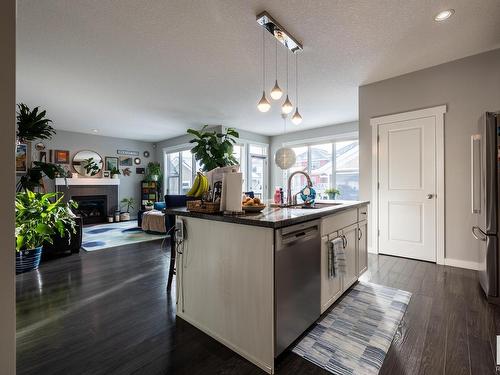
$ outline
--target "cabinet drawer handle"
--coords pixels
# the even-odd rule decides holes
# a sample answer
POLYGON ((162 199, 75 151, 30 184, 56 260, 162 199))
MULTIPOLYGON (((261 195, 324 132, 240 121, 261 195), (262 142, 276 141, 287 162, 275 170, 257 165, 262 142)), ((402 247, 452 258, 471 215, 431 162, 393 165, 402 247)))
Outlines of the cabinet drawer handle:
POLYGON ((344 249, 346 249, 348 244, 348 241, 345 235, 340 236, 342 237, 343 245, 344 249))
POLYGON ((360 227, 358 230, 358 241, 360 241, 362 237, 362 231, 360 227))

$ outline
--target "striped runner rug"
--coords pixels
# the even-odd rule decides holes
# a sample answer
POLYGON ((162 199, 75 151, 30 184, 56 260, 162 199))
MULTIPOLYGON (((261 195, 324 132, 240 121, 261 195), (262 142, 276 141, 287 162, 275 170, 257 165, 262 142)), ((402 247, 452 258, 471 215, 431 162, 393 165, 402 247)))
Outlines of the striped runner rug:
POLYGON ((314 326, 291 351, 333 374, 344 375, 367 375, 378 374, 397 329, 410 301, 411 293, 401 290, 360 281, 326 316, 314 326))

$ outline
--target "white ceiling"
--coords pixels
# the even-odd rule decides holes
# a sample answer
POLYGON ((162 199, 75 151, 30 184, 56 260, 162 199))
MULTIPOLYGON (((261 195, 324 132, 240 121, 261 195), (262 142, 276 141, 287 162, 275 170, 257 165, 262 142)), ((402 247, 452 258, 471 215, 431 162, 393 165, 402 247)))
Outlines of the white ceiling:
MULTIPOLYGON (((270 1, 258 0, 149 0, 18 0, 17 101, 46 108, 56 128, 89 133, 95 128, 103 135, 142 140, 155 141, 183 134, 188 127, 198 127, 203 124, 221 124, 269 135, 281 133, 283 127, 277 102, 267 114, 258 113, 256 106, 261 94, 261 32, 254 15, 266 9, 305 46, 300 58, 300 109, 305 121, 299 126, 289 125, 289 129, 304 129, 356 120, 358 115, 357 90, 358 86, 500 47, 500 1, 496 0, 378 0, 351 1, 333 0, 270 1), (435 23, 432 18, 439 10, 455 8, 455 16, 444 23, 435 23)), ((268 62, 268 91, 274 82, 274 41, 266 34, 268 62)), ((281 69, 279 79, 283 88, 285 72, 281 69)), ((284 49, 280 47, 280 59, 284 65, 284 49)))

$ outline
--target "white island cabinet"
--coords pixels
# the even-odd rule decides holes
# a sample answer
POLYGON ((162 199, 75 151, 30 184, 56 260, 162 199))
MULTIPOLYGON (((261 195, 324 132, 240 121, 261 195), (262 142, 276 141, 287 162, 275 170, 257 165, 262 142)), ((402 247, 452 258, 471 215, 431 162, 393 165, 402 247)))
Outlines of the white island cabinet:
MULTIPOLYGON (((176 214, 178 223, 182 222, 185 237, 177 248, 177 315, 227 346, 267 372, 273 374, 275 369, 275 358, 279 353, 276 336, 278 315, 276 305, 280 301, 276 299, 276 255, 279 235, 293 226, 302 223, 316 226, 318 235, 322 239, 308 251, 317 252, 317 272, 313 278, 317 284, 317 318, 335 302, 358 278, 367 268, 366 235, 366 206, 368 202, 344 202, 331 207, 315 209, 283 208, 266 208, 262 213, 240 217, 214 216, 189 212, 184 209, 170 209, 166 214, 176 214), (343 236, 345 245, 347 271, 345 276, 328 278, 328 241, 338 236, 343 236)), ((292 292, 300 293, 300 286, 295 285, 292 292)))

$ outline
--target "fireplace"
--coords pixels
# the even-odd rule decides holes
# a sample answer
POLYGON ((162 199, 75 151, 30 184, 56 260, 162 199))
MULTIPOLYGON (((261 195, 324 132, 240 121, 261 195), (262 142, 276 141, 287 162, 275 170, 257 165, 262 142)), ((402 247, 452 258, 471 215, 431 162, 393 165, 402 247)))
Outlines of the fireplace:
POLYGON ((83 224, 89 224, 105 222, 106 220, 108 210, 107 205, 107 195, 86 195, 84 196, 72 196, 72 200, 78 203, 78 208, 74 209, 73 210, 75 214, 81 216, 83 220, 83 224))

